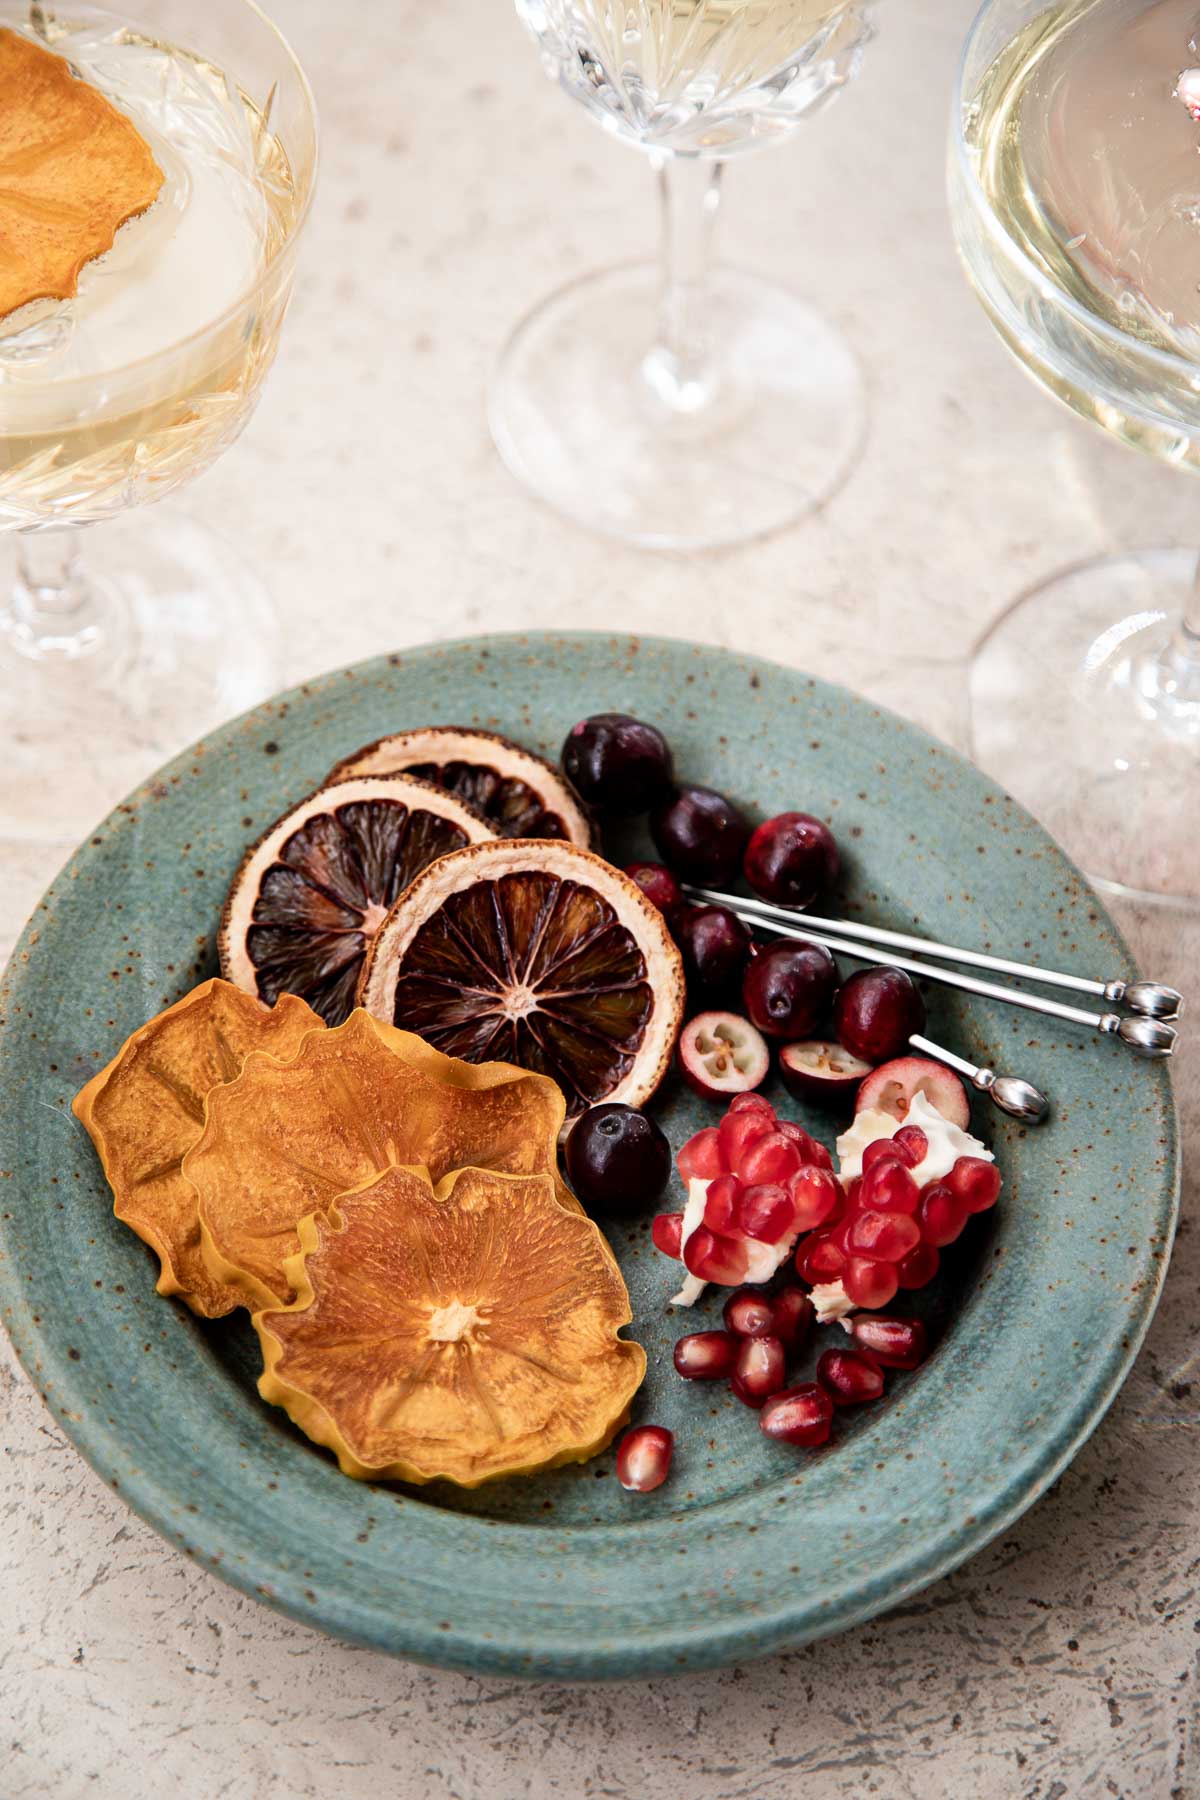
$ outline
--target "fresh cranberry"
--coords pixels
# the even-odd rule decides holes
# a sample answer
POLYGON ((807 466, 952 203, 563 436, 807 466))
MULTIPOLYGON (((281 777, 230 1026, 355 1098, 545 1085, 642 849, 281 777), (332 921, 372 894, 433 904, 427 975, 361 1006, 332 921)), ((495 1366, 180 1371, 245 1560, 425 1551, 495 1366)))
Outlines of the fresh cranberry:
POLYGON ((750 963, 743 978, 743 1004, 752 1023, 768 1037, 796 1039, 809 1036, 828 1010, 837 986, 838 967, 827 948, 809 941, 782 940, 771 945, 750 963))
POLYGON ((836 883, 841 865, 837 844, 827 825, 813 815, 801 812, 784 812, 760 824, 749 839, 744 858, 744 876, 751 887, 764 898, 787 906, 806 907, 836 883))
POLYGON ((620 713, 599 713, 576 724, 568 734, 561 751, 562 770, 582 799, 602 813, 625 816, 647 811, 670 792, 673 774, 672 754, 665 738, 654 726, 620 713))
POLYGON ((851 1053, 874 1065, 900 1056, 913 1034, 923 1031, 926 1016, 924 1003, 918 989, 907 974, 893 967, 857 970, 842 986, 834 1003, 833 1022, 837 1038, 851 1053))
POLYGON ((677 880, 663 864, 649 862, 635 862, 625 866, 624 872, 641 890, 646 897, 664 916, 670 924, 684 903, 682 890, 677 880))
POLYGON ((664 862, 685 880, 708 886, 726 886, 739 872, 750 829, 745 817, 735 805, 717 791, 702 786, 688 785, 679 788, 656 808, 649 821, 652 838, 664 862))
POLYGON ((738 1000, 752 942, 751 930, 731 911, 723 906, 685 906, 672 921, 672 932, 683 960, 690 1004, 698 1010, 738 1000))
POLYGON ((665 1188, 671 1172, 671 1148, 663 1131, 646 1113, 622 1103, 604 1102, 583 1113, 569 1132, 564 1157, 568 1178, 578 1198, 589 1208, 615 1215, 635 1213, 659 1198, 665 1188))

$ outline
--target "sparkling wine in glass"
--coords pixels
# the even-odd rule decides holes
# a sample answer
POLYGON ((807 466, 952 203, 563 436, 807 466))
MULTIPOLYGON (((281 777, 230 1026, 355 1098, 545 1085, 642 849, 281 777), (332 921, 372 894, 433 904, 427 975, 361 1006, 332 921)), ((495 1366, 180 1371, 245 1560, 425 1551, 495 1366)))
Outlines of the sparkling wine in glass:
MULTIPOLYGON (((1120 440, 1181 468, 1200 469, 1200 9, 1195 0, 1085 0, 1049 6, 1042 0, 987 0, 965 46, 952 120, 948 179, 955 234, 966 271, 1002 339, 1041 385, 1120 440)), ((1153 548, 1072 567, 1018 599, 991 628, 975 653, 970 673, 971 729, 976 757, 1051 827, 1107 890, 1143 900, 1195 906, 1200 898, 1200 604, 1196 552, 1153 548)))
MULTIPOLYGON (((117 229, 110 249, 83 265, 73 297, 38 297, 0 317, 0 539, 13 554, 8 592, 0 585, 0 653, 6 697, 6 754, 0 769, 0 836, 62 838, 85 826, 164 754, 270 690, 276 679, 275 616, 262 587, 222 540, 172 512, 148 517, 141 510, 204 470, 243 430, 277 348, 315 173, 317 122, 307 81, 285 42, 250 0, 123 0, 120 15, 82 0, 60 7, 0 0, 0 28, 55 56, 135 124, 163 175, 154 203, 117 229)), ((83 202, 57 188, 58 134, 51 118, 8 167, 0 154, 0 239, 7 207, 28 218, 83 202)))
POLYGON ((739 542, 786 526, 825 498, 846 474, 861 441, 864 401, 856 362, 837 330, 788 291, 744 272, 713 266, 712 248, 725 160, 782 138, 851 80, 868 36, 868 0, 515 0, 550 75, 612 136, 647 153, 659 179, 662 249, 657 264, 630 263, 583 277, 553 295, 521 323, 506 348, 494 381, 489 412, 497 445, 516 476, 561 512, 592 528, 650 548, 695 549, 739 542))

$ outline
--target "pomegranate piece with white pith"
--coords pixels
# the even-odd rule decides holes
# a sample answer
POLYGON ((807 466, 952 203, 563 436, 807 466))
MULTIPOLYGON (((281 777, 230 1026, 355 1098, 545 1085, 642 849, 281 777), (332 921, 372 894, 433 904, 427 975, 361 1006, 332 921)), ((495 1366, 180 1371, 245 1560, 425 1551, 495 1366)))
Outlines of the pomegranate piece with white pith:
POLYGON ((728 1098, 758 1089, 769 1071, 769 1052, 762 1036, 747 1020, 734 1013, 711 1011, 700 1014, 686 1023, 681 1033, 677 1052, 680 1069, 689 1086, 703 1097, 713 1099, 728 1098))
MULTIPOLYGON (((676 1215, 660 1215, 653 1228, 656 1247, 681 1257, 690 1278, 676 1298, 677 1304, 692 1304, 706 1281, 736 1287, 743 1283, 762 1285, 786 1261, 798 1237, 838 1217, 844 1201, 829 1151, 795 1122, 779 1118, 770 1102, 755 1092, 737 1094, 719 1125, 705 1128, 683 1145, 677 1157, 679 1172, 688 1187, 688 1203, 678 1227, 679 1247, 676 1252, 676 1215)), ((788 1329, 798 1329, 799 1316, 788 1320, 788 1329)))

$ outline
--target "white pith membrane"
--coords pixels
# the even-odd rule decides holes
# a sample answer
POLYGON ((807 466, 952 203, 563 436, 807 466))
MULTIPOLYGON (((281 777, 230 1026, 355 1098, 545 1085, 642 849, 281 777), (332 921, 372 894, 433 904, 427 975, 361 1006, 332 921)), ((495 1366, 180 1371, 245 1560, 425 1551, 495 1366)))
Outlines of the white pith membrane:
POLYGON ((354 752, 335 766, 327 779, 339 781, 353 776, 411 773, 459 795, 483 814, 496 835, 504 837, 551 837, 591 849, 596 839, 592 822, 563 776, 547 761, 498 734, 449 726, 429 726, 387 736, 354 752), (547 815, 548 830, 536 817, 538 807, 547 815))
POLYGON ((563 841, 494 839, 444 857, 427 869, 400 898, 373 942, 360 980, 359 1002, 376 1017, 414 1031, 447 1053, 475 1062, 495 1059, 519 1063, 555 1078, 566 1093, 569 1117, 602 1100, 639 1106, 651 1097, 668 1070, 682 1017, 685 991, 681 959, 660 913, 629 878, 590 852, 563 841), (610 1022, 633 1016, 635 993, 642 1016, 626 1039, 605 1036, 597 1024, 608 1006, 610 1022), (588 923, 582 939, 563 935, 575 915, 588 923), (484 923, 495 937, 486 944, 476 930, 482 921, 474 909, 491 907, 484 923), (508 967, 500 972, 485 957, 501 947, 508 967), (582 1071, 570 1057, 590 1057, 595 1067, 582 1071), (620 1072, 611 1082, 600 1068, 606 1061, 620 1072), (515 925, 532 933, 523 943, 513 935, 515 925), (512 877, 532 878, 506 888, 512 877), (596 995, 610 998, 596 1011, 596 995), (606 957, 613 972, 603 979, 606 957))
POLYGON ((326 785, 278 819, 247 852, 230 886, 217 939, 224 978, 271 1004, 280 992, 299 992, 330 1023, 338 1023, 350 1009, 340 1005, 342 987, 351 1005, 359 966, 397 896, 433 858, 459 848, 492 840, 495 834, 477 811, 450 793, 413 776, 359 777, 326 785), (328 967, 328 976, 306 986, 287 975, 307 963, 328 967))
MULTIPOLYGON (((919 1188, 945 1177, 962 1155, 993 1163, 994 1155, 984 1144, 940 1114, 923 1092, 917 1091, 903 1121, 883 1112, 868 1111, 857 1114, 850 1128, 837 1139, 836 1146, 840 1162, 839 1177, 844 1187, 862 1174, 862 1155, 869 1143, 894 1137, 903 1126, 916 1126, 926 1134, 928 1146, 925 1158, 911 1172, 919 1188)), ((795 1233, 773 1246, 746 1239, 751 1256, 745 1281, 756 1286, 769 1280, 792 1252, 799 1234, 795 1233)), ((857 1310, 840 1280, 815 1285, 810 1292, 818 1326, 841 1321, 848 1331, 847 1316, 857 1310)), ((680 1255, 692 1234, 702 1223, 709 1181, 693 1177, 689 1183, 681 1230, 680 1255)), ((670 1299, 671 1306, 692 1307, 709 1284, 688 1272, 679 1292, 670 1299)))

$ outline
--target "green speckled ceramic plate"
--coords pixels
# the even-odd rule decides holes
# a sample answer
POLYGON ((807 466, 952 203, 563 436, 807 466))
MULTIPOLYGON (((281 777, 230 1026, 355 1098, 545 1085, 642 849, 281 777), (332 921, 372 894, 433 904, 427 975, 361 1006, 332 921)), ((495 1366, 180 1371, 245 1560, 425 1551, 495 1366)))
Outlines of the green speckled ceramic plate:
MULTIPOLYGON (((756 815, 799 806, 830 818, 848 855, 844 903, 864 916, 1105 976, 1129 969, 1128 953, 1091 890, 1033 821, 958 756, 850 694, 774 665, 674 642, 543 635, 451 644, 390 657, 314 681, 234 722, 163 770, 97 829, 41 902, 6 975, 0 1043, 0 1303, 20 1356, 57 1418, 99 1472, 172 1543, 241 1588, 316 1626, 403 1655, 475 1670, 585 1678, 699 1668, 799 1643, 871 1616, 961 1562, 1028 1507, 1065 1465, 1109 1405, 1148 1325, 1167 1262, 1177 1203, 1175 1128, 1167 1075, 1110 1043, 983 1004, 934 998, 929 1035, 1043 1085, 1055 1098, 1055 1120, 1037 1131, 981 1115, 1006 1176, 1003 1200, 946 1258, 937 1285, 919 1297, 937 1347, 920 1372, 891 1380, 886 1402, 840 1418, 829 1448, 808 1454, 768 1444, 753 1415, 724 1392, 680 1383, 672 1371, 671 1267, 651 1248, 647 1221, 613 1233, 651 1369, 636 1415, 671 1427, 678 1441, 673 1478, 652 1496, 627 1496, 615 1480, 611 1453, 588 1465, 469 1493, 354 1484, 256 1396, 254 1342, 243 1317, 208 1327, 155 1294, 149 1253, 113 1217, 103 1176, 68 1103, 129 1032, 215 968, 214 933, 224 890, 246 843, 355 746, 400 728, 438 721, 496 728, 551 756, 579 714, 613 707, 652 718, 666 730, 688 777, 726 789, 756 815)), ((660 1114, 676 1144, 700 1123, 703 1104, 672 1086, 660 1114)))

